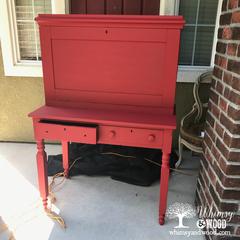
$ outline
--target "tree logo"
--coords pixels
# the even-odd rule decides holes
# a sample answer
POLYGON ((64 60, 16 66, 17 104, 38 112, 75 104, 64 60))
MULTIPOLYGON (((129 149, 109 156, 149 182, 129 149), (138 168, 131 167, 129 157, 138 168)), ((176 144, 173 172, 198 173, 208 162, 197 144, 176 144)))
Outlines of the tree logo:
POLYGON ((167 208, 166 216, 171 219, 178 218, 179 221, 178 226, 174 227, 175 228, 189 228, 188 226, 184 226, 183 223, 183 218, 191 218, 195 216, 196 215, 196 211, 195 210, 192 206, 191 204, 187 203, 181 203, 177 202, 169 206, 168 210, 167 208))

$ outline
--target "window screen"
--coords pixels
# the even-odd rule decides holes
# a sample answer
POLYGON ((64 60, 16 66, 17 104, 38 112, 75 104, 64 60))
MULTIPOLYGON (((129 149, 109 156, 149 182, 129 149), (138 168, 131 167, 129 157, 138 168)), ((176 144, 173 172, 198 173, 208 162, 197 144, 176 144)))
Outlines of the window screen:
POLYGON ((181 39, 180 54, 179 65, 205 66, 209 66, 211 62, 212 49, 214 36, 215 26, 218 4, 218 0, 180 0, 179 14, 184 16, 186 23, 184 29, 181 34, 181 39))
POLYGON ((51 0, 15 0, 15 5, 16 19, 18 39, 20 60, 41 60, 41 56, 39 40, 38 27, 33 19, 40 13, 51 13, 51 0))

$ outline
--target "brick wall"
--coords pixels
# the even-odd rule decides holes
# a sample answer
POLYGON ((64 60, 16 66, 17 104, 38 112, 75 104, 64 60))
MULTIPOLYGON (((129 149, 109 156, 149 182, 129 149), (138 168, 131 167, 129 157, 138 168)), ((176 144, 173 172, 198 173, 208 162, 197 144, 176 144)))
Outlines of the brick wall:
POLYGON ((222 11, 220 18, 220 25, 218 33, 218 41, 216 50, 215 63, 211 88, 208 113, 207 114, 206 128, 203 148, 204 152, 201 162, 200 172, 197 184, 196 201, 197 205, 211 207, 217 211, 231 211, 235 213, 233 219, 228 224, 227 230, 231 231, 231 236, 222 237, 218 236, 206 237, 210 239, 240 239, 240 0, 223 0, 222 11))

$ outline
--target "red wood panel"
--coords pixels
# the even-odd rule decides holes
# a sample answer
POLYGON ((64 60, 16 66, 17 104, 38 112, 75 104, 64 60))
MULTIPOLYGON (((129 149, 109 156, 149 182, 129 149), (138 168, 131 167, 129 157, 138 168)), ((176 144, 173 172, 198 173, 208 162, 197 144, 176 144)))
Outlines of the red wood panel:
POLYGON ((53 18, 52 15, 45 15, 40 17, 43 25, 40 29, 43 63, 43 68, 45 85, 46 101, 47 105, 51 104, 55 106, 57 102, 67 102, 78 103, 80 107, 84 103, 120 105, 162 108, 167 108, 172 112, 175 89, 175 85, 177 69, 177 60, 179 41, 179 30, 174 28, 179 28, 182 21, 180 17, 118 16, 86 16, 65 15, 52 19, 51 24, 51 31, 46 25, 46 19, 53 18), (63 26, 62 19, 66 20, 63 26), (166 27, 169 28, 167 32, 166 27))
POLYGON ((141 0, 123 0, 123 14, 138 15, 140 15, 142 12, 142 4, 141 0))
POLYGON ((106 14, 122 14, 122 0, 106 0, 106 14))
POLYGON ((109 101, 114 104, 123 104, 162 107, 162 93, 164 82, 167 76, 165 71, 164 64, 166 43, 164 38, 165 34, 165 30, 143 29, 140 31, 134 28, 130 29, 112 28, 108 30, 107 37, 104 28, 83 29, 79 28, 57 28, 52 31, 53 43, 52 45, 55 94, 59 99, 64 99, 67 101, 89 102, 108 103, 109 101), (64 71, 66 67, 69 71, 64 71))
POLYGON ((159 15, 159 11, 160 1, 158 0, 143 0, 142 3, 143 4, 142 9, 142 14, 145 15, 159 15))
POLYGON ((104 14, 105 12, 105 1, 103 0, 87 0, 87 14, 104 14))
POLYGON ((87 0, 71 0, 70 3, 70 10, 72 14, 86 14, 86 12, 87 0))

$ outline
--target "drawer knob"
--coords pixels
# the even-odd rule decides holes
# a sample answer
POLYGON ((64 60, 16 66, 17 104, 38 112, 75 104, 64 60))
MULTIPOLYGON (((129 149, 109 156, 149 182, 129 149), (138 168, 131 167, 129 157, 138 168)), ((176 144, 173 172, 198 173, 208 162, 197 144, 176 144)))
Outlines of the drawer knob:
POLYGON ((151 133, 148 137, 149 142, 153 142, 155 139, 155 135, 152 134, 151 133))
POLYGON ((109 133, 109 137, 111 138, 115 137, 116 133, 115 131, 111 130, 109 133))

